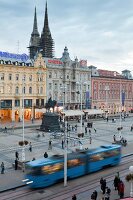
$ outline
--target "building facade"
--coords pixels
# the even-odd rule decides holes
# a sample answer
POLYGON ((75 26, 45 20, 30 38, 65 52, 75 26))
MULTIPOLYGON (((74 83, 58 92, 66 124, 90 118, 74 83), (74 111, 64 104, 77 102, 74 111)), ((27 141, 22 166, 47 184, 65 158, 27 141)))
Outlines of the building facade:
POLYGON ((25 119, 37 118, 40 117, 36 111, 37 108, 43 107, 46 102, 46 70, 47 72, 46 66, 41 54, 39 54, 37 59, 35 60, 34 65, 34 67, 30 61, 31 60, 25 62, 20 59, 16 59, 19 55, 13 58, 13 56, 9 57, 8 56, 4 57, 4 56, 0 57, 0 120, 5 121, 3 120, 8 120, 17 121, 22 120, 22 114, 23 116, 22 109, 22 103, 24 98, 24 115, 25 119))
POLYGON ((133 107, 133 81, 132 76, 129 70, 124 70, 121 75, 119 73, 115 71, 101 70, 93 66, 90 66, 92 78, 91 77, 92 83, 91 82, 92 89, 91 87, 92 93, 91 100, 92 104, 92 108, 96 108, 104 110, 106 112, 113 113, 117 113, 121 111, 130 112, 133 107))
POLYGON ((91 86, 91 72, 87 66, 87 62, 82 60, 83 61, 78 61, 77 57, 73 62, 70 58, 69 53, 67 47, 65 47, 61 58, 59 59, 44 58, 47 68, 47 99, 51 97, 52 97, 52 99, 56 100, 58 104, 58 106, 62 106, 67 109, 76 109, 80 108, 81 102, 81 94, 82 96, 82 102, 84 109, 85 107, 89 108, 90 106, 91 86))

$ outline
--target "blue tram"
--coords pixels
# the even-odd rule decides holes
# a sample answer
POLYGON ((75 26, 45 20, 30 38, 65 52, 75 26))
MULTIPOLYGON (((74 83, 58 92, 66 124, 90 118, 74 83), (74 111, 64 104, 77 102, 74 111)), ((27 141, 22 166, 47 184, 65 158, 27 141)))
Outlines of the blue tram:
MULTIPOLYGON (((67 165, 67 173, 68 179, 72 179, 81 176, 100 170, 106 167, 118 165, 120 163, 121 157, 121 146, 119 145, 105 145, 98 148, 90 150, 71 153, 68 154, 67 165)), ((31 183, 30 186, 32 188, 39 188, 46 187, 53 184, 63 180, 64 176, 64 157, 59 155, 56 155, 51 157, 47 158, 40 159, 33 161, 27 163, 26 166, 27 172, 26 176, 26 180, 31 183)))

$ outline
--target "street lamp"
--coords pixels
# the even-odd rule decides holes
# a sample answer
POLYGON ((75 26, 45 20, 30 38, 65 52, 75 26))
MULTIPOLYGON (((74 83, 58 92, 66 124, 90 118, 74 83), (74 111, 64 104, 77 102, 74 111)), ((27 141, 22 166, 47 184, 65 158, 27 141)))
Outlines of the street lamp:
POLYGON ((107 85, 105 86, 106 96, 106 112, 105 110, 106 114, 106 120, 108 116, 108 96, 109 86, 107 85))
POLYGON ((66 127, 66 123, 67 123, 65 120, 64 134, 64 186, 67 186, 67 140, 66 127))
POLYGON ((81 118, 80 131, 82 134, 82 102, 83 104, 82 100, 82 96, 83 88, 82 89, 83 84, 86 84, 86 82, 82 82, 82 78, 80 82, 77 82, 77 84, 80 84, 80 93, 81 107, 81 118))
POLYGON ((122 128, 121 125, 122 127, 121 120, 121 116, 122 112, 121 114, 122 110, 122 102, 121 89, 122 91, 121 84, 121 77, 120 80, 120 115, 119 128, 119 138, 121 138, 121 132, 122 128))
POLYGON ((130 197, 133 197, 133 176, 132 178, 133 174, 133 166, 131 166, 130 165, 129 170, 131 174, 131 181, 130 179, 131 183, 130 194, 130 197))
POLYGON ((25 141, 24 128, 24 78, 23 76, 22 83, 22 117, 23 115, 22 122, 23 122, 22 125, 22 137, 23 141, 22 152, 22 156, 23 168, 23 172, 25 169, 25 162, 24 164, 25 160, 25 141))

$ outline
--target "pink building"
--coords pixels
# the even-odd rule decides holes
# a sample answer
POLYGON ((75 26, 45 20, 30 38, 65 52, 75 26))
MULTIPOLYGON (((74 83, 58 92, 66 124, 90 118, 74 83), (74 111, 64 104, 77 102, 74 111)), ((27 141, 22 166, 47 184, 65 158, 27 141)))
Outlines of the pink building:
POLYGON ((95 66, 90 66, 92 78, 91 83, 91 95, 92 93, 91 100, 91 107, 104 110, 106 112, 113 113, 117 113, 122 110, 123 111, 130 112, 133 107, 133 81, 132 76, 129 70, 126 70, 122 71, 122 74, 117 73, 119 72, 98 69, 98 71, 95 66))

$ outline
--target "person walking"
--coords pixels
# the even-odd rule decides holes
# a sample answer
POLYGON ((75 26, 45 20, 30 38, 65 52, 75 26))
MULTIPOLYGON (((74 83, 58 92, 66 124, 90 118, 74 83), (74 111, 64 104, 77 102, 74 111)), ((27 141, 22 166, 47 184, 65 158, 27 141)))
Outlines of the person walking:
POLYGON ((29 146, 29 151, 32 152, 32 145, 30 141, 29 146))
POLYGON ((62 139, 62 149, 64 149, 64 141, 62 139))
POLYGON ((94 200, 97 200, 98 193, 95 189, 93 193, 94 193, 94 200))
POLYGON ((124 196, 124 190, 125 186, 123 182, 121 180, 118 187, 119 187, 119 192, 120 198, 123 198, 124 196))
POLYGON ((15 153, 15 156, 18 161, 19 159, 19 154, 17 150, 15 153))
POLYGON ((120 178, 117 176, 115 176, 114 180, 114 184, 113 182, 115 190, 118 190, 118 185, 120 181, 120 178))
POLYGON ((114 134, 113 139, 115 143, 116 141, 116 136, 114 134))
POLYGON ((102 188, 103 194, 105 194, 106 188, 106 179, 104 179, 102 184, 102 188))
POLYGON ((52 142, 53 141, 49 140, 49 149, 48 147, 49 150, 52 149, 52 142))
POLYGON ((72 200, 77 200, 76 194, 75 193, 72 197, 72 200))
POLYGON ((90 135, 89 139, 91 145, 92 143, 92 137, 90 135))
POLYGON ((18 168, 18 161, 19 160, 15 159, 15 170, 19 169, 18 168))
POLYGON ((105 200, 110 200, 110 196, 111 190, 109 187, 106 187, 105 198, 105 200))
POLYGON ((95 133, 96 133, 96 129, 94 128, 95 133))
POLYGON ((46 151, 44 154, 44 158, 48 158, 48 155, 46 151))
POLYGON ((2 162, 1 165, 1 174, 4 174, 5 169, 4 162, 2 162))
POLYGON ((103 191, 103 181, 104 181, 102 177, 101 176, 100 183, 101 187, 101 191, 103 191))

